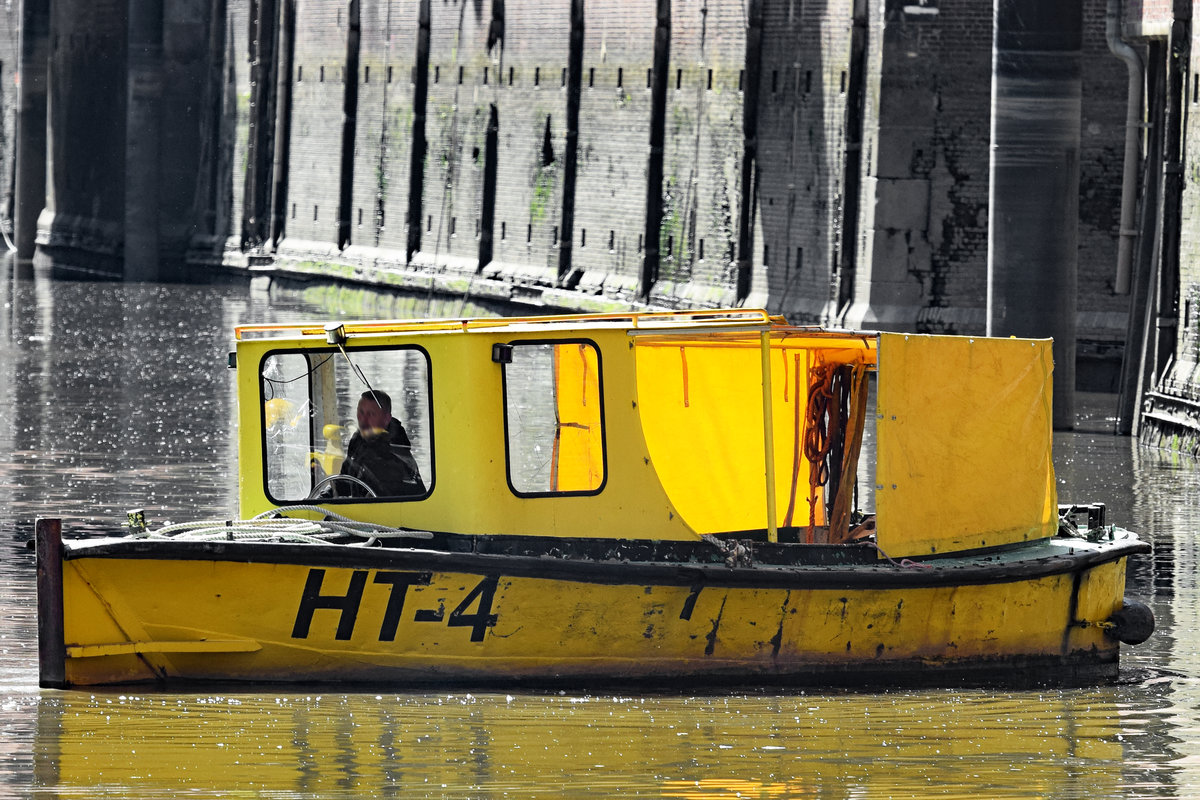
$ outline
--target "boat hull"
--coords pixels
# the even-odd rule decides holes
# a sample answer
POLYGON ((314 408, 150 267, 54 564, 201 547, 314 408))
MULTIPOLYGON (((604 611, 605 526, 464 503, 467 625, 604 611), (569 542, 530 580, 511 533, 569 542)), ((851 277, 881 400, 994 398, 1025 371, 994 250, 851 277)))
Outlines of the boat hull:
POLYGON ((1022 682, 1087 680, 1115 676, 1120 648, 1106 621, 1122 606, 1126 557, 1145 548, 1141 543, 1067 546, 1008 557, 833 565, 638 563, 402 549, 257 544, 116 542, 68 549, 62 563, 62 680, 60 686, 176 681, 343 682, 400 684, 678 684, 859 683, 880 676, 889 685, 906 681, 1022 682))

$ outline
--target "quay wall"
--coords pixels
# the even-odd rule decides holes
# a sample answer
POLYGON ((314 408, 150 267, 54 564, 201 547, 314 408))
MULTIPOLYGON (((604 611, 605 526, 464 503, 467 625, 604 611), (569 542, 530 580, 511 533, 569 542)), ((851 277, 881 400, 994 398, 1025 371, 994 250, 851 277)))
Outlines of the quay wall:
MULTIPOLYGON (((993 5, 969 0, 861 0, 824 4, 779 0, 189 0, 61 0, 52 19, 49 190, 38 228, 38 255, 58 269, 118 276, 129 273, 126 243, 157 246, 162 279, 213 269, 342 279, 388 287, 419 287, 562 309, 761 305, 799 322, 962 334, 983 333, 986 322, 993 5), (164 17, 157 73, 131 94, 126 11, 158 7, 164 17), (149 221, 124 191, 148 164, 159 171, 161 187, 149 221)), ((1079 218, 1078 375, 1087 388, 1112 388, 1124 348, 1130 298, 1114 290, 1124 132, 1125 68, 1106 48, 1104 0, 1083 0, 1079 218)), ((1122 28, 1141 53, 1168 33, 1179 2, 1126 1, 1122 28)))
MULTIPOLYGON (((391 282, 390 273, 452 275, 477 292, 490 281, 522 302, 581 308, 759 304, 801 322, 962 334, 983 333, 986 323, 992 8, 969 0, 910 3, 887 0, 830 5, 716 0, 430 2, 423 110, 415 103, 421 4, 361 0, 352 176, 343 175, 345 74, 352 5, 296 7, 286 218, 272 241, 239 236, 196 260, 391 282), (665 93, 655 108, 654 64, 660 5, 668 8, 665 93), (338 242, 338 191, 347 178, 354 184, 348 237, 338 242), (424 161, 413 161, 414 121, 423 115, 424 161), (576 77, 571 74, 572 29, 581 30, 576 77), (657 177, 652 139, 656 122, 663 130, 657 177), (567 175, 567 148, 575 147, 574 175, 567 175)), ((1124 129, 1125 71, 1104 42, 1104 0, 1085 1, 1078 313, 1080 381, 1089 388, 1113 388, 1124 341, 1128 297, 1113 293, 1124 129)), ((251 71, 237 68, 237 96, 250 96, 251 71)), ((240 26, 241 2, 229 0, 230 31, 240 26)), ((233 143, 232 164, 243 163, 243 136, 233 143)), ((235 214, 244 180, 234 179, 235 214)))

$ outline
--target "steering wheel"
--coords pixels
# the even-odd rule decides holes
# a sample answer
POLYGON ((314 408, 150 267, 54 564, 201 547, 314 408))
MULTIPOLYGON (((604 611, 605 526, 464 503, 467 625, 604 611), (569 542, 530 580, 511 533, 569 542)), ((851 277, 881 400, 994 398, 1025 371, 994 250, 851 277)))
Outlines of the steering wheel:
POLYGON ((350 475, 340 474, 333 474, 324 478, 317 483, 310 492, 306 499, 310 500, 317 499, 321 490, 337 481, 346 481, 359 486, 366 492, 368 497, 377 497, 376 492, 366 483, 360 479, 350 475))

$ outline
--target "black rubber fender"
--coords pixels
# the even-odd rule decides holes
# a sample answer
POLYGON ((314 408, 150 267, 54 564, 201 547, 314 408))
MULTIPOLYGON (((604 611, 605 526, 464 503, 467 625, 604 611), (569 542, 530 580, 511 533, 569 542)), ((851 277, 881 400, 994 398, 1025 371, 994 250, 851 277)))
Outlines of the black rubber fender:
POLYGON ((1148 639, 1155 630, 1155 621, 1153 613, 1147 605, 1126 597, 1123 602, 1123 607, 1114 613, 1107 621, 1113 625, 1105 631, 1124 644, 1135 645, 1140 644, 1148 639))

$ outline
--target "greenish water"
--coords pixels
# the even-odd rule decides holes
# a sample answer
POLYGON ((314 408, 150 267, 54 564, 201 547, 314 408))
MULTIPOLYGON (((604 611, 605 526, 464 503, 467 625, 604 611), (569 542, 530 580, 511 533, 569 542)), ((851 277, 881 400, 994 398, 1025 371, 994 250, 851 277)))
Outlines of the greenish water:
MULTIPOLYGON (((9 522, 0 569, 0 795, 17 797, 258 798, 621 796, 700 798, 1048 797, 1200 797, 1200 591, 1197 580, 1200 474, 1195 465, 1106 434, 1112 397, 1084 396, 1081 429, 1055 440, 1061 501, 1108 501, 1110 521, 1138 530, 1154 544, 1157 552, 1130 565, 1130 593, 1151 603, 1160 629, 1148 643, 1124 652, 1121 679, 1111 686, 1034 691, 894 690, 882 683, 851 692, 754 690, 727 694, 629 693, 308 692, 264 686, 235 692, 47 691, 38 690, 32 555, 26 545, 36 516, 62 516, 68 526, 123 518, 126 508, 145 507, 152 521, 229 515, 234 507, 232 374, 224 368, 233 324, 325 316, 312 302, 337 302, 330 295, 277 297, 241 286, 163 286, 19 281, 4 283, 0 346, 0 510, 9 522)), ((429 310, 434 316, 479 312, 456 303, 429 310)), ((378 310, 356 297, 346 316, 378 310)))

